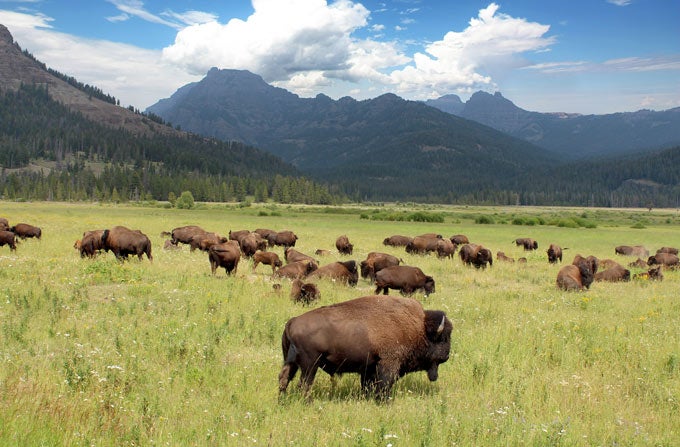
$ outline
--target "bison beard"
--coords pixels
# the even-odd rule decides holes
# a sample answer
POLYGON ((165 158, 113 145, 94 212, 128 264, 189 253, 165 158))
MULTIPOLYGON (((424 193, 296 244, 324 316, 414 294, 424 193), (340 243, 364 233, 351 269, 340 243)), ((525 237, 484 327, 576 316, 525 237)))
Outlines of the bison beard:
POLYGON ((301 370, 301 386, 307 399, 318 368, 331 375, 351 372, 360 374, 362 391, 373 393, 377 399, 387 399, 397 379, 410 372, 427 371, 429 381, 435 381, 438 377, 438 366, 449 358, 452 325, 443 311, 425 311, 417 300, 405 298, 393 298, 381 296, 367 296, 310 311, 287 321, 282 338, 283 366, 279 375, 279 393, 284 393, 297 371, 301 370))

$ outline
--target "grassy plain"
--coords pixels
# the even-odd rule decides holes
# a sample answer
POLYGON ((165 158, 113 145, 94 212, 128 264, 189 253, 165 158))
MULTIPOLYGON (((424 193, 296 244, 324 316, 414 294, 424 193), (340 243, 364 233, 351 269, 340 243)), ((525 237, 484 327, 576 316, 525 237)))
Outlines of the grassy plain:
MULTIPOLYGON (((578 253, 613 259, 616 244, 645 245, 651 252, 664 245, 680 246, 680 217, 677 210, 617 210, 526 208, 422 207, 421 212, 442 215, 444 223, 378 221, 370 219, 387 211, 399 213, 414 211, 410 206, 348 208, 212 205, 193 210, 169 209, 157 206, 0 202, 0 216, 43 227, 43 239, 22 241, 16 252, 0 246, 0 445, 132 446, 137 445, 349 445, 358 446, 525 445, 675 445, 680 437, 680 271, 667 271, 663 282, 596 283, 585 293, 566 293, 554 288, 558 266, 548 265, 545 250, 551 241, 567 248, 565 263, 578 253), (161 231, 191 223, 226 234, 229 230, 265 228, 294 230, 300 238, 296 248, 309 254, 318 248, 333 249, 336 236, 347 233, 356 250, 351 259, 362 260, 370 250, 389 252, 435 276, 437 291, 427 298, 415 295, 427 308, 445 310, 454 324, 451 359, 440 367, 439 381, 428 383, 425 373, 410 374, 398 381, 389 404, 379 404, 358 394, 358 376, 345 374, 335 385, 321 371, 312 389, 313 402, 307 405, 293 385, 281 403, 277 395, 277 377, 281 366, 280 337, 285 320, 308 310, 288 299, 289 283, 275 293, 268 265, 254 271, 249 261, 242 261, 234 278, 220 270, 213 278, 204 252, 164 251, 161 231), (526 265, 498 263, 483 271, 464 267, 458 258, 441 260, 433 256, 415 256, 381 244, 384 237, 394 234, 416 235, 427 232, 468 235, 471 240, 513 257, 527 256, 526 265), (153 241, 154 262, 133 260, 119 264, 110 253, 93 260, 79 258, 72 244, 84 231, 121 224, 144 231, 153 241), (512 243, 516 237, 532 237, 539 242, 539 251, 525 253, 512 243), (552 225, 564 219, 586 221, 591 228, 552 225), (539 220, 546 225, 514 225, 539 220), (494 224, 477 224, 486 215, 494 224)), ((362 278, 355 289, 322 281, 320 306, 373 293, 373 287, 362 278)), ((341 258, 335 254, 320 260, 325 263, 341 258)), ((625 264, 635 259, 620 257, 625 264)))

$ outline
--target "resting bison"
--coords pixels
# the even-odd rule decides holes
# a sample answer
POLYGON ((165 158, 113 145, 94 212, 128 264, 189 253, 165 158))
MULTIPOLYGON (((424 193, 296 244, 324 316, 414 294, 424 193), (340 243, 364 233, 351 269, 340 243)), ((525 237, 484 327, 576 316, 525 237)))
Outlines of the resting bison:
POLYGON ((166 239, 168 240, 165 240, 163 247, 164 250, 177 250, 181 248, 177 245, 173 244, 171 239, 166 239))
POLYGON ((293 280, 290 295, 295 302, 299 302, 307 305, 316 300, 320 298, 320 291, 314 283, 303 283, 303 281, 299 279, 293 280))
POLYGON ((549 263, 554 264, 558 262, 562 262, 562 248, 558 245, 554 244, 550 244, 549 249, 548 247, 547 254, 549 263))
POLYGON ((493 260, 491 251, 489 249, 477 244, 464 244, 459 251, 459 256, 462 262, 467 265, 473 265, 477 268, 485 268, 487 263, 491 266, 493 265, 493 260))
POLYGON ((351 255, 353 251, 353 246, 346 235, 340 235, 336 240, 336 247, 339 253, 343 255, 351 255))
POLYGON ((208 255, 211 268, 211 272, 214 276, 217 269, 221 267, 224 268, 227 275, 231 275, 232 273, 236 273, 241 254, 238 242, 230 239, 229 241, 212 245, 208 250, 208 255))
POLYGON ((383 245, 390 246, 405 246, 414 239, 408 236, 396 235, 388 237, 383 240, 383 245))
POLYGON ((649 256, 647 263, 649 266, 656 265, 660 265, 666 267, 677 267, 679 264, 679 257, 676 255, 668 253, 658 253, 653 256, 649 256))
POLYGON ((275 246, 291 247, 295 245, 298 238, 293 232, 288 230, 284 230, 284 231, 272 233, 268 235, 267 239, 270 247, 275 246))
POLYGON ((503 261, 505 262, 514 263, 515 261, 515 259, 506 255, 505 254, 504 252, 500 251, 498 251, 496 255, 497 260, 503 261))
POLYGON ((594 277, 594 281, 603 281, 612 282, 629 281, 631 277, 630 270, 626 269, 622 266, 617 263, 614 265, 610 265, 607 269, 600 272, 595 273, 594 277))
POLYGON ((565 290, 579 290, 588 289, 594 280, 594 276, 597 270, 597 265, 595 257, 584 258, 577 254, 572 264, 564 266, 558 272, 556 283, 558 288, 565 290))
POLYGON ((253 271, 261 263, 266 265, 270 265, 272 269, 273 274, 277 267, 281 267, 282 263, 279 257, 275 252, 258 251, 252 255, 253 263, 253 271))
POLYGON ((377 296, 367 296, 315 309, 289 320, 286 324, 282 336, 283 366, 279 375, 279 392, 283 394, 299 369, 301 370, 301 388, 307 399, 318 368, 331 375, 346 373, 358 373, 363 391, 383 400, 389 397, 393 385, 397 379, 411 372, 426 371, 429 381, 436 381, 438 377, 438 367, 449 359, 452 324, 443 311, 425 310, 419 302, 413 299, 377 296))
POLYGON ((288 278, 292 280, 298 278, 304 278, 318 268, 316 261, 304 260, 300 261, 292 262, 280 268, 273 273, 273 276, 278 277, 284 277, 288 278))
POLYGON ((375 281, 376 285, 375 295, 381 292, 387 296, 389 289, 399 290, 402 295, 410 295, 417 290, 423 290, 425 296, 435 292, 435 281, 431 276, 425 275, 421 269, 417 267, 396 265, 385 268, 376 273, 376 277, 375 281))
POLYGON ((84 232, 82 237, 80 241, 79 251, 81 257, 86 257, 92 258, 96 256, 100 251, 105 249, 102 239, 103 233, 104 235, 104 230, 93 230, 84 232))
POLYGON ((644 280, 650 280, 663 281, 664 276, 661 270, 661 266, 657 266, 651 268, 646 272, 639 273, 634 275, 633 279, 644 280))
POLYGON ((667 253, 671 254, 678 255, 679 253, 678 249, 673 247, 662 247, 656 251, 657 255, 659 253, 667 253))
POLYGON ((8 219, 3 217, 0 217, 0 231, 9 231, 9 227, 10 228, 8 219))
POLYGON ((461 234, 457 234, 450 237, 450 239, 453 243, 457 245, 461 245, 470 243, 470 242, 467 236, 461 234))
POLYGON ((9 246, 11 251, 16 251, 16 234, 10 231, 4 230, 0 230, 0 246, 7 245, 9 246))
POLYGON ((629 256, 635 256, 645 258, 649 256, 649 251, 645 247, 640 245, 634 246, 623 245, 615 247, 615 253, 617 254, 629 256))
POLYGON ((192 225, 174 228, 170 233, 172 242, 172 243, 176 245, 179 243, 190 244, 192 237, 198 234, 203 234, 207 232, 200 226, 192 225))
POLYGON ((414 237, 412 241, 407 244, 405 248, 406 252, 410 254, 425 254, 431 252, 435 252, 437 249, 437 243, 442 239, 435 236, 437 235, 423 235, 414 237))
POLYGON ((343 282, 351 286, 356 286, 358 279, 358 274, 355 261, 351 260, 350 261, 340 262, 336 262, 322 266, 310 273, 306 278, 327 278, 329 279, 343 282))
POLYGON ((640 258, 637 258, 637 260, 632 262, 628 264, 629 267, 646 268, 648 265, 646 261, 640 258))
POLYGON ((531 238, 516 238, 515 242, 517 246, 521 246, 523 247, 525 251, 530 251, 538 249, 538 242, 531 238))
POLYGON ((284 258, 286 261, 286 263, 290 263, 304 260, 308 260, 313 262, 317 261, 312 257, 294 249, 295 248, 287 247, 284 252, 284 258))
POLYGON ((371 281, 375 281, 375 274, 386 267, 399 265, 403 261, 395 256, 389 254, 377 252, 370 252, 365 260, 360 263, 361 278, 367 278, 371 281))
POLYGON ((23 239, 30 238, 34 238, 41 239, 41 228, 28 224, 24 223, 20 223, 13 226, 8 230, 14 233, 20 238, 23 239))
POLYGON ((332 253, 328 250, 324 249, 317 249, 316 251, 315 249, 315 254, 319 256, 328 256, 332 253))
POLYGON ((101 237, 102 246, 105 251, 112 251, 118 260, 125 260, 130 255, 137 255, 140 261, 145 253, 149 261, 153 261, 151 250, 151 243, 148 237, 139 230, 132 230, 122 226, 118 226, 104 230, 101 237))

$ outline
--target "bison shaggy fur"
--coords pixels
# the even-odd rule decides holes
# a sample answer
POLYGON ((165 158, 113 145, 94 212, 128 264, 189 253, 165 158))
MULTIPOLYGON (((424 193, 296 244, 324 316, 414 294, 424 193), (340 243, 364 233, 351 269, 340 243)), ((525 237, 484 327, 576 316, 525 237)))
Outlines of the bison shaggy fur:
POLYGON ((10 227, 10 231, 16 234, 19 238, 23 239, 30 238, 34 238, 41 239, 41 228, 29 224, 23 223, 19 223, 14 226, 10 227))
POLYGON ((403 261, 395 256, 389 254, 378 252, 370 252, 365 260, 360 263, 361 278, 369 278, 371 282, 375 280, 375 274, 386 267, 399 265, 403 261))
POLYGON ((280 268, 273 273, 273 276, 278 277, 285 277, 293 280, 297 278, 304 278, 318 268, 318 264, 314 261, 308 260, 302 260, 300 261, 292 262, 280 268))
POLYGON ((564 266, 559 270, 556 281, 557 287, 563 290, 581 290, 588 289, 594 280, 594 276, 597 271, 597 259, 593 257, 584 258, 577 254, 572 264, 564 266))
POLYGON ((336 240, 336 248, 340 254, 345 255, 351 255, 353 252, 353 246, 346 235, 340 235, 336 240))
POLYGON ((414 239, 411 237, 400 235, 394 235, 389 237, 388 237, 383 240, 383 245, 390 246, 398 246, 396 247, 405 246, 414 239))
POLYGON ((486 268, 487 263, 491 266, 493 263, 492 253, 489 249, 477 244, 465 244, 460 248, 459 255, 462 262, 467 265, 473 265, 477 268, 486 268))
POLYGON ((594 281, 603 281, 612 282, 629 281, 631 277, 630 272, 631 271, 616 263, 613 265, 609 265, 605 270, 598 272, 594 276, 594 281))
POLYGON ((231 275, 232 273, 236 273, 241 254, 238 242, 230 239, 229 241, 212 245, 208 250, 208 255, 212 274, 215 275, 217 269, 221 267, 224 268, 227 275, 231 275))
POLYGON ((335 281, 339 281, 347 284, 351 286, 356 286, 358 279, 358 274, 355 260, 349 260, 351 261, 340 262, 336 262, 322 266, 309 274, 307 278, 327 278, 335 281))
POLYGON ((314 301, 318 300, 320 297, 320 292, 317 286, 313 283, 304 283, 300 278, 293 280, 291 288, 290 297, 295 301, 307 305, 314 301))

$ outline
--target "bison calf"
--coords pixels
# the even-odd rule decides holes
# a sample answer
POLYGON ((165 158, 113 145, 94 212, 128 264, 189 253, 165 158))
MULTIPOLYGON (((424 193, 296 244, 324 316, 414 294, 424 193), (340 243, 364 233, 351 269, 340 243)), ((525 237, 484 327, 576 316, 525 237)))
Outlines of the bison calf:
POLYGON ((273 252, 258 251, 253 254, 253 271, 261 263, 266 265, 270 265, 272 269, 272 273, 274 273, 276 269, 282 266, 282 262, 277 254, 273 252))
POLYGON ((293 280, 290 295, 295 302, 299 302, 307 305, 316 300, 320 298, 320 291, 314 283, 303 283, 303 281, 299 279, 293 280))

